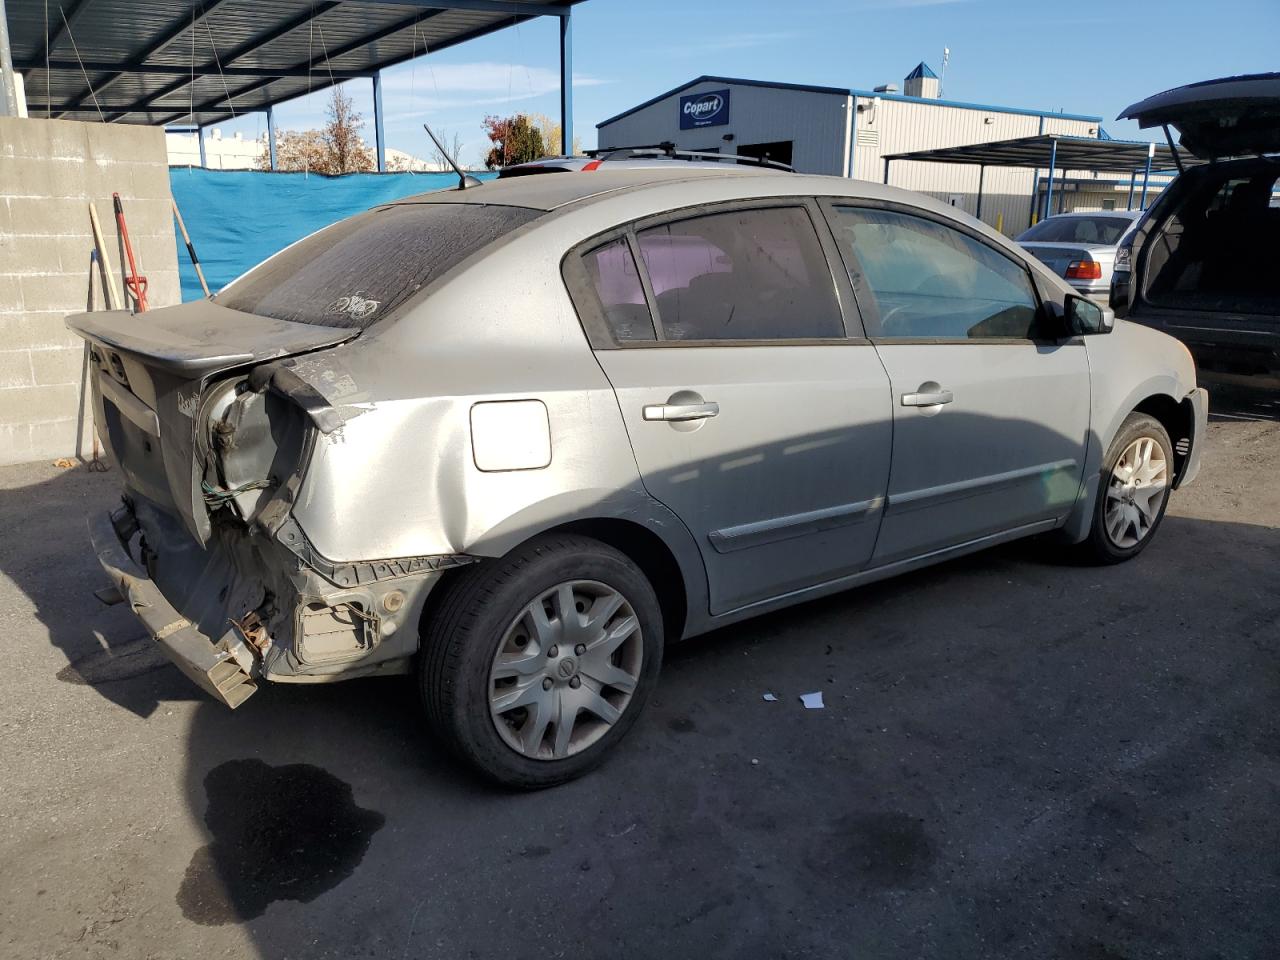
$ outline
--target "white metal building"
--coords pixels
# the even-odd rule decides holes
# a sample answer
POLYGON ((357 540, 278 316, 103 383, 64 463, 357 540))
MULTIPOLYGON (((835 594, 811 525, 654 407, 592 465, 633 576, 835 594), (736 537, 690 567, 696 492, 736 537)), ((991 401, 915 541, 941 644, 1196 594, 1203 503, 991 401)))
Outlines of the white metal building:
MULTIPOLYGON (((923 62, 904 79, 902 94, 891 86, 879 91, 837 88, 702 76, 597 124, 599 148, 655 144, 669 141, 684 149, 762 156, 788 163, 803 172, 883 180, 885 155, 956 145, 988 142, 1044 133, 1099 137, 1101 117, 938 99, 939 80, 923 62)), ((1030 223, 1038 171, 989 167, 985 174, 982 220, 1015 235, 1030 223)), ((893 164, 892 184, 928 193, 974 214, 977 209, 978 170, 936 163, 902 162, 893 164)))

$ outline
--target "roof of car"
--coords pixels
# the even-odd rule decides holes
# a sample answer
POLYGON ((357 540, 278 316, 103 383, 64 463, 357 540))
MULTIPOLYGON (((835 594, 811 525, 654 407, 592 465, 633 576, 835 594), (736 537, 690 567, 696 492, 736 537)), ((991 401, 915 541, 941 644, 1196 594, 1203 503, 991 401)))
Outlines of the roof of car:
POLYGON ((463 190, 439 190, 403 198, 395 203, 466 203, 517 206, 550 211, 571 203, 617 191, 702 178, 755 177, 774 183, 778 178, 776 173, 755 168, 729 165, 708 167, 674 163, 669 169, 647 166, 601 168, 588 172, 539 175, 489 181, 463 190))

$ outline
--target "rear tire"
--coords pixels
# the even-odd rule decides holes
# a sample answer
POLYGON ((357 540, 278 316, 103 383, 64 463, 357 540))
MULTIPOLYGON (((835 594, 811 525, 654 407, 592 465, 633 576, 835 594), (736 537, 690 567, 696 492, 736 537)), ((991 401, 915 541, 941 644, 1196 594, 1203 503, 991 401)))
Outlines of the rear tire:
POLYGON ((662 612, 651 584, 624 554, 600 542, 577 535, 546 535, 529 542, 506 557, 476 565, 446 584, 424 627, 419 665, 420 686, 429 723, 440 740, 455 754, 487 778, 511 788, 539 789, 577 778, 599 764, 636 721, 656 682, 663 652, 662 612))
POLYGON ((1166 511, 1174 475, 1174 451, 1169 435, 1159 421, 1147 414, 1133 412, 1124 420, 1104 459, 1089 537, 1079 546, 1083 558, 1093 563, 1112 564, 1131 559, 1144 550, 1154 537, 1166 511))

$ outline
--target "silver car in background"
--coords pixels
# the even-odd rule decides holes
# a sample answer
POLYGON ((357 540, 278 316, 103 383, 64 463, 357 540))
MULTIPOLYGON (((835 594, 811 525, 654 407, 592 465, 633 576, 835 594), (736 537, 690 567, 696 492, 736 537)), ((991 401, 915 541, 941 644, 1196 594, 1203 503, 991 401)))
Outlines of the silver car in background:
POLYGON ((1065 212, 1046 218, 1018 236, 1016 241, 1083 295, 1100 300, 1108 299, 1117 249, 1129 236, 1142 215, 1142 211, 1065 212))
POLYGON ((338 223, 286 248, 209 299, 145 314, 85 313, 68 320, 90 345, 96 421, 124 482, 122 507, 90 525, 100 561, 158 644, 193 681, 228 706, 240 705, 260 684, 413 673, 435 732, 460 757, 497 782, 530 789, 565 781, 596 765, 634 722, 654 687, 666 643, 1013 539, 1048 532, 1099 563, 1130 559, 1151 543, 1173 490, 1197 475, 1207 411, 1187 350, 1168 336, 1114 319, 1014 245, 968 216, 919 194, 861 181, 736 168, 605 166, 571 175, 519 177, 404 199, 338 223))

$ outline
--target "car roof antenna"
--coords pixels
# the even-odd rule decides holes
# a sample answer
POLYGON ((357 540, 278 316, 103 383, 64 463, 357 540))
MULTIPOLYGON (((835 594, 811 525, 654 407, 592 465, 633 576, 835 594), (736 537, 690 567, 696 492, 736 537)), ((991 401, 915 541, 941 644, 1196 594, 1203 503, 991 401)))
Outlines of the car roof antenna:
POLYGON ((459 183, 457 189, 462 190, 472 186, 481 186, 481 181, 465 172, 453 157, 449 156, 441 142, 432 131, 428 125, 424 123, 423 127, 435 145, 441 156, 447 161, 459 178, 459 183))

